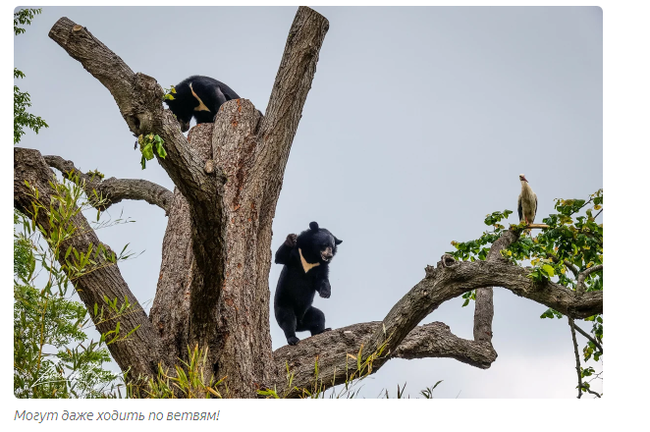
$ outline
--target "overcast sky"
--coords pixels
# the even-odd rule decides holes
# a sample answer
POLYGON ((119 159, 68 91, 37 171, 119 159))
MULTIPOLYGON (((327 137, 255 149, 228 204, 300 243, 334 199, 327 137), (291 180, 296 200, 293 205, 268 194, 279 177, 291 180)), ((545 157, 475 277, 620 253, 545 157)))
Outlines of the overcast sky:
MULTIPOLYGON (((485 214, 506 209, 516 211, 507 222, 515 223, 520 173, 525 173, 539 200, 537 222, 553 211, 554 198, 585 198, 603 186, 603 11, 597 7, 527 8, 383 7, 316 7, 330 22, 301 122, 295 137, 274 222, 273 253, 290 233, 300 233, 314 220, 344 241, 330 267, 331 298, 314 300, 332 329, 384 317, 391 307, 424 276, 425 265, 435 265, 443 253, 452 250, 451 240, 464 241, 481 236, 485 214)), ((135 70, 153 76, 165 88, 197 73, 222 80, 264 113, 296 7, 259 8, 182 8, 46 7, 24 34, 15 38, 15 65, 28 76, 17 84, 33 96, 31 112, 44 118, 50 126, 36 135, 28 131, 20 145, 73 160, 78 168, 120 178, 144 178, 172 189, 173 184, 155 161, 140 170, 140 153, 133 150, 134 139, 109 92, 46 34, 62 15, 84 26, 135 70)), ((406 393, 416 398, 421 390, 443 380, 433 394, 441 398, 575 398, 575 362, 567 320, 540 320, 545 307, 496 287, 493 343, 499 357, 489 370, 481 370, 451 359, 393 360, 362 383, 361 396, 374 399, 385 388, 394 396, 396 385, 408 384, 406 393)), ((144 254, 120 267, 134 294, 148 311, 156 290, 166 218, 162 210, 142 202, 123 202, 109 210, 111 217, 129 217, 137 222, 99 232, 100 238, 116 250, 130 242, 130 249, 144 254)), ((444 321, 458 337, 472 338, 473 307, 461 308, 462 299, 443 304, 423 322, 444 321)), ((287 343, 274 318, 270 328, 274 349, 287 343)), ((268 287, 273 295, 281 266, 273 264, 268 287)))

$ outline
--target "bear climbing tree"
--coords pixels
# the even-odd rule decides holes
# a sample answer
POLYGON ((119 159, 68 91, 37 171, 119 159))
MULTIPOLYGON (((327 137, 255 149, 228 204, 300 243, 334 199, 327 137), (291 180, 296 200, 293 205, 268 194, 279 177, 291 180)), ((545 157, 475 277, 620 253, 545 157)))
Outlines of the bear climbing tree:
MULTIPOLYGON (((123 333, 136 329, 126 341, 108 346, 114 359, 131 379, 156 375, 159 363, 167 371, 187 357, 187 346, 208 349, 208 364, 217 378, 227 376, 228 397, 255 398, 261 388, 275 388, 284 396, 299 396, 299 389, 312 387, 314 379, 314 362, 318 359, 321 389, 346 381, 347 353, 360 353, 363 359, 375 356, 372 373, 392 358, 450 357, 480 368, 488 368, 497 357, 492 344, 492 286, 500 286, 577 319, 602 313, 602 291, 578 293, 550 281, 533 282, 525 269, 500 258, 500 251, 519 239, 520 230, 506 231, 494 244, 486 261, 457 262, 444 255, 437 267, 427 266, 424 278, 389 311, 382 322, 361 323, 325 332, 273 351, 271 347, 269 307, 269 272, 272 260, 271 227, 291 146, 314 75, 319 51, 329 26, 326 19, 309 8, 300 7, 294 19, 264 117, 246 98, 223 103, 214 123, 203 123, 192 129, 187 138, 182 134, 177 120, 162 104, 164 92, 154 78, 135 72, 82 26, 62 17, 52 28, 49 36, 110 91, 127 125, 135 135, 154 134, 162 138, 168 156, 157 159, 176 186, 173 192, 145 181, 91 178, 77 171, 73 163, 58 156, 43 156, 36 150, 15 148, 14 192, 16 208, 29 215, 34 198, 25 182, 38 189, 42 203, 49 205, 53 167, 66 175, 76 173, 86 181, 87 191, 98 190, 108 199, 102 209, 123 199, 141 199, 161 207, 168 215, 159 281, 149 317, 142 309, 116 265, 105 265, 73 281, 76 289, 89 311, 109 299, 127 299, 133 311, 119 318, 123 333), (443 302, 476 289, 474 340, 466 340, 453 335, 444 323, 418 324, 443 302), (287 388, 286 365, 293 374, 292 388, 287 388)), ((83 251, 101 244, 82 214, 71 222, 84 234, 70 238, 64 246, 83 251)), ((46 233, 51 223, 43 212, 33 216, 46 233)), ((98 321, 96 327, 102 334, 114 329, 114 323, 98 321)), ((348 374, 357 364, 348 364, 348 374)))
POLYGON ((196 119, 197 124, 206 123, 213 123, 220 106, 227 101, 240 98, 238 94, 227 85, 219 81, 209 77, 196 75, 187 78, 172 88, 169 94, 165 95, 165 102, 176 117, 180 124, 182 133, 189 130, 192 117, 196 119))

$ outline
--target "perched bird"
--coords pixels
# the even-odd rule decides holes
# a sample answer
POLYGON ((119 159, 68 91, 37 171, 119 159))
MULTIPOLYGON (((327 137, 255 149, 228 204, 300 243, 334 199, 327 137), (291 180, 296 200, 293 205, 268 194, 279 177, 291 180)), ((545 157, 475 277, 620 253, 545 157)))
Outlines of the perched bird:
POLYGON ((528 224, 533 224, 537 209, 537 197, 530 186, 524 174, 520 174, 519 177, 522 187, 521 192, 518 198, 518 212, 520 223, 524 221, 528 224))

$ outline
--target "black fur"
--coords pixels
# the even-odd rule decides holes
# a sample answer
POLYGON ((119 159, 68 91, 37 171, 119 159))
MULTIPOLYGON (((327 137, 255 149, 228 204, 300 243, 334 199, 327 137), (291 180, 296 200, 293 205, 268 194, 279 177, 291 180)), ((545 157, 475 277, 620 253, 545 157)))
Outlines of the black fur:
POLYGON ((205 76, 200 76, 196 75, 188 78, 180 82, 175 88, 176 93, 169 93, 173 96, 174 100, 164 99, 169 108, 175 115, 181 125, 181 129, 184 133, 189 129, 190 121, 193 116, 196 118, 197 124, 213 122, 220 106, 225 102, 232 99, 237 99, 240 97, 232 89, 225 84, 215 79, 205 76))
POLYGON ((343 241, 338 239, 327 230, 320 228, 316 222, 311 222, 309 230, 304 231, 299 235, 289 234, 275 254, 275 264, 284 264, 277 286, 274 299, 274 309, 277 322, 284 332, 288 343, 293 346, 300 341, 296 336, 296 331, 310 331, 312 336, 331 329, 325 329, 325 317, 322 311, 312 306, 313 298, 317 291, 322 298, 329 298, 331 294, 331 288, 328 278, 329 264, 337 251, 337 245, 343 241), (311 268, 306 272, 301 261, 300 252, 307 263, 317 265, 311 268))

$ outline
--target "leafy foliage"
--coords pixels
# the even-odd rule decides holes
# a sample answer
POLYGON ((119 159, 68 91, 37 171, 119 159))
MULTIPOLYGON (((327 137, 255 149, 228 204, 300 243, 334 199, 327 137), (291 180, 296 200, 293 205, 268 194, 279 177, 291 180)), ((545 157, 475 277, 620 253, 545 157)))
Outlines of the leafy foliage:
MULTIPOLYGON (((85 305, 72 299, 69 290, 70 282, 104 266, 111 265, 132 255, 124 251, 118 255, 101 245, 79 252, 71 246, 64 246, 72 237, 83 234, 75 229, 71 221, 91 205, 83 197, 83 186, 76 177, 75 182, 50 182, 53 192, 50 203, 43 202, 37 189, 32 188, 33 207, 28 216, 16 212, 14 219, 14 394, 20 398, 83 398, 114 397, 119 387, 115 382, 119 376, 105 369, 103 365, 112 359, 105 345, 128 338, 130 334, 120 334, 119 316, 130 311, 128 301, 118 305, 117 299, 104 298, 105 304, 94 306, 95 323, 110 321, 117 323, 115 328, 100 337, 99 341, 89 340, 85 330, 92 326, 85 305), (36 224, 36 214, 47 214, 49 228, 36 224)), ((99 217, 94 227, 106 227, 112 223, 99 222, 99 217)), ((123 222, 118 220, 111 224, 123 222)))
MULTIPOLYGON (((42 127, 49 127, 43 119, 27 112, 27 108, 31 107, 31 99, 29 93, 25 92, 21 92, 18 86, 14 85, 14 145, 19 143, 25 132, 24 128, 32 129, 37 134, 42 127)), ((22 9, 14 13, 14 32, 16 36, 23 33, 27 30, 19 25, 29 25, 35 16, 41 13, 41 9, 22 9)), ((25 77, 25 74, 16 68, 14 68, 14 79, 20 79, 25 77)))
MULTIPOLYGON (((577 275, 595 265, 603 265, 603 225, 596 222, 595 218, 601 214, 603 206, 603 192, 600 190, 590 196, 588 200, 564 199, 556 199, 555 208, 558 213, 550 215, 542 221, 547 225, 537 237, 524 236, 501 253, 514 263, 529 261, 533 268, 529 276, 532 280, 540 281, 554 278, 560 284, 573 289, 577 289, 577 275)), ((486 217, 485 224, 492 227, 492 230, 484 232, 480 238, 464 242, 451 242, 456 250, 448 253, 457 259, 466 261, 485 260, 492 244, 507 229, 500 222, 511 214, 510 209, 502 212, 494 212, 486 217)), ((602 278, 598 272, 592 272, 584 279, 585 291, 603 290, 602 278)), ((526 224, 521 224, 516 227, 523 228, 526 224)))
POLYGON ((188 346, 188 363, 181 360, 179 365, 175 365, 173 375, 166 371, 159 365, 157 377, 152 377, 139 383, 131 382, 127 384, 127 395, 149 398, 175 398, 179 397, 188 398, 222 398, 222 390, 227 396, 228 390, 224 383, 226 376, 217 381, 211 373, 209 380, 205 381, 205 370, 211 370, 211 366, 207 360, 208 350, 199 350, 198 345, 192 350, 188 346))
POLYGON ((14 393, 17 398, 87 398, 110 397, 117 375, 103 368, 103 364, 111 360, 108 351, 97 342, 92 341, 86 342, 87 336, 83 330, 88 324, 88 314, 83 304, 52 293, 43 292, 33 286, 14 283, 14 393))
MULTIPOLYGON (((528 261, 532 265, 528 277, 536 282, 551 280, 577 292, 603 291, 602 265, 603 261, 603 224, 596 222, 596 218, 603 213, 603 192, 601 188, 586 199, 556 199, 554 207, 557 213, 551 214, 542 220, 546 225, 537 236, 525 235, 505 250, 501 251, 503 257, 518 265, 528 261), (585 278, 581 283, 580 277, 585 278)), ((448 253, 457 259, 466 261, 485 260, 492 244, 497 240, 506 229, 501 222, 511 214, 510 210, 488 214, 484 223, 492 228, 477 239, 464 242, 451 242, 456 250, 448 253)), ((602 346, 603 328, 603 318, 601 314, 584 319, 593 323, 591 335, 596 342, 602 346)), ((592 341, 588 341, 583 350, 584 362, 591 358, 598 362, 603 352, 592 341)), ((539 318, 563 318, 562 313, 549 308, 539 318)), ((463 294, 464 306, 476 297, 474 291, 463 294)), ((523 229, 527 225, 523 223, 509 228, 523 229)))
POLYGON ((138 142, 142 155, 141 164, 143 171, 146 167, 146 161, 154 159, 154 152, 160 157, 164 159, 167 154, 164 148, 164 141, 159 135, 149 134, 147 135, 140 135, 138 138, 138 142))
POLYGON ((40 9, 35 9, 25 8, 27 9, 22 9, 14 13, 14 31, 15 35, 17 35, 25 33, 26 29, 18 26, 23 25, 29 25, 35 16, 36 15, 41 13, 43 11, 40 9))
POLYGON ((175 100, 175 98, 174 96, 177 92, 174 85, 172 85, 169 90, 165 89, 165 95, 163 96, 163 100, 175 100))

